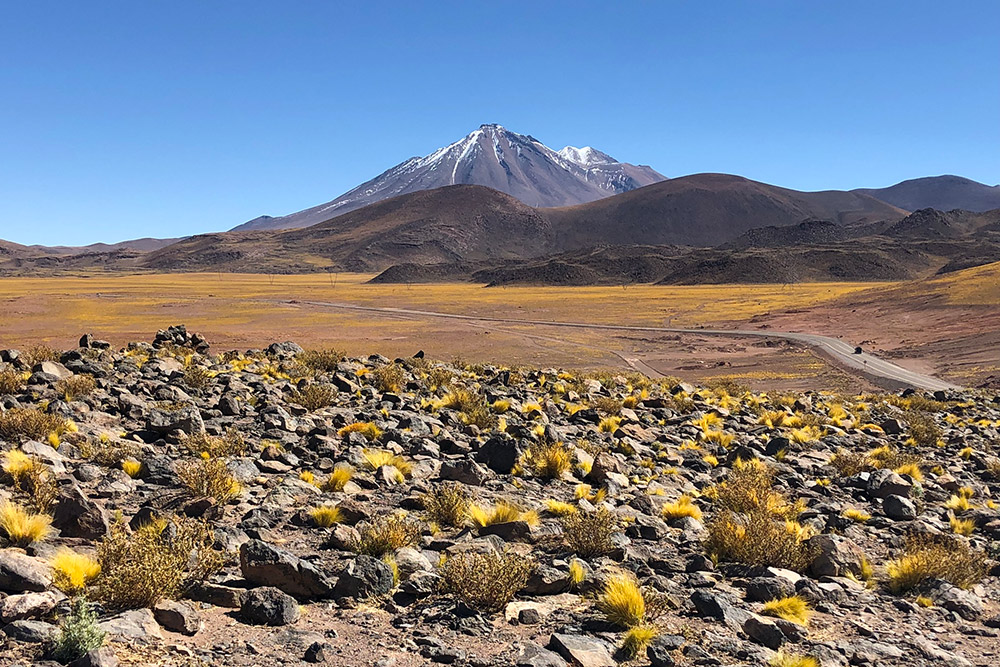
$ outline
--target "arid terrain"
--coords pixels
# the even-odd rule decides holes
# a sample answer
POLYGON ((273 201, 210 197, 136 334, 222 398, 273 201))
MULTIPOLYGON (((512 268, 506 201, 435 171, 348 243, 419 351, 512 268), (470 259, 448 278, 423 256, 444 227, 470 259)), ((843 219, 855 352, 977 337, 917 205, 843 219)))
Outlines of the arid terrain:
POLYGON ((814 333, 844 339, 913 370, 933 374, 965 386, 975 386, 1000 373, 999 333, 1000 265, 993 264, 929 280, 899 283, 810 283, 787 285, 528 287, 485 288, 471 283, 369 284, 367 274, 275 276, 238 274, 182 274, 45 278, 7 278, 0 280, 0 344, 12 346, 44 343, 66 347, 85 329, 121 345, 151 329, 182 320, 227 348, 248 349, 285 337, 310 345, 336 345, 354 354, 377 352, 390 356, 408 356, 420 349, 437 358, 588 369, 618 367, 698 381, 727 376, 761 389, 864 389, 869 387, 812 352, 780 341, 682 334, 655 334, 454 320, 376 311, 357 311, 320 304, 339 304, 381 308, 404 308, 493 318, 657 327, 749 329, 814 333))
POLYGON ((767 665, 778 667, 994 665, 1000 636, 1000 519, 995 498, 1000 491, 1000 413, 995 392, 972 390, 862 395, 809 392, 756 392, 729 379, 704 388, 632 372, 585 373, 357 354, 280 342, 247 353, 212 344, 203 333, 174 326, 121 347, 88 335, 64 351, 36 345, 0 349, 0 661, 6 665, 178 665, 456 665, 476 667, 767 665))

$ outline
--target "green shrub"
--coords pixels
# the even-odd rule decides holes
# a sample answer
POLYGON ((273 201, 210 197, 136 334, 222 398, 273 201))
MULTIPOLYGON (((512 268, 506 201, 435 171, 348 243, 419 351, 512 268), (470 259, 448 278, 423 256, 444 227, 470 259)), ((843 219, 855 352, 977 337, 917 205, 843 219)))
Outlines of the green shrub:
POLYGON ((61 630, 54 642, 50 652, 51 657, 58 662, 66 664, 84 656, 90 651, 100 647, 104 641, 106 633, 98 627, 97 616, 84 597, 73 600, 71 611, 61 622, 61 630))

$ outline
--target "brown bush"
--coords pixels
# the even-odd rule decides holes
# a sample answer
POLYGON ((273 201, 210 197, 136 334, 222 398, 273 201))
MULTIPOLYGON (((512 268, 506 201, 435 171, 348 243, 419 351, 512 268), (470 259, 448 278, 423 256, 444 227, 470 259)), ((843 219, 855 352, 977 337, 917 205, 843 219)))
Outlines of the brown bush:
POLYGON ((358 553, 379 557, 389 554, 400 548, 415 545, 419 539, 421 532, 420 524, 401 515, 379 516, 374 517, 369 521, 358 526, 359 538, 354 550, 358 553))
POLYGON ((503 609, 526 584, 535 566, 533 559, 508 551, 501 553, 496 552, 482 553, 463 553, 448 559, 441 568, 443 589, 455 595, 472 607, 485 611, 498 611, 503 609))
POLYGON ((219 570, 225 563, 225 555, 212 549, 214 539, 210 526, 188 518, 172 518, 146 524, 132 532, 124 522, 116 522, 98 547, 97 555, 101 570, 94 592, 95 597, 107 606, 114 609, 151 607, 164 598, 176 598, 193 585, 202 581, 219 570))
POLYGON ((292 392, 288 397, 291 402, 299 405, 312 412, 331 405, 336 397, 337 391, 333 386, 325 384, 309 384, 298 390, 292 392))
POLYGON ((579 512, 565 516, 560 519, 566 543, 573 552, 585 558, 607 554, 614 549, 613 535, 620 530, 620 523, 615 514, 603 507, 595 511, 587 512, 579 512))
POLYGON ((200 366, 194 365, 188 367, 184 370, 183 377, 183 381, 185 385, 194 390, 199 391, 208 387, 212 380, 212 374, 206 369, 200 366))
POLYGON ((333 348, 322 348, 305 350, 297 356, 297 362, 318 373, 331 373, 336 371, 338 365, 345 357, 345 351, 333 348))
POLYGON ((21 373, 11 368, 6 368, 0 371, 0 396, 10 394, 15 394, 21 391, 24 387, 25 383, 21 373))
POLYGON ((909 435, 915 440, 917 444, 925 446, 931 446, 935 445, 942 435, 942 431, 933 418, 922 412, 914 410, 906 413, 905 418, 909 428, 909 435))
POLYGON ((21 352, 20 359, 28 368, 32 368, 36 365, 45 361, 56 362, 60 361, 60 353, 50 346, 44 345, 35 345, 21 352))
POLYGON ((400 391, 405 381, 405 374, 402 368, 398 364, 392 363, 378 368, 372 372, 372 384, 381 391, 394 393, 400 391))
POLYGON ((57 392, 68 402, 87 396, 96 390, 96 382, 94 378, 88 375, 75 375, 58 381, 55 387, 57 392))
POLYGON ((622 401, 609 397, 600 396, 594 398, 589 401, 590 407, 601 413, 608 415, 619 415, 623 406, 622 401))
POLYGON ((802 540, 800 532, 792 528, 784 521, 761 509, 756 509, 746 514, 738 514, 728 511, 723 511, 707 524, 708 535, 704 546, 709 555, 719 561, 785 568, 802 572, 811 561, 811 551, 802 540))
POLYGON ((830 464, 837 472, 839 476, 846 477, 852 476, 858 474, 871 468, 870 462, 866 454, 853 452, 844 448, 840 448, 831 459, 830 464))
POLYGON ((230 472, 224 461, 218 459, 210 458, 179 462, 176 466, 176 471, 182 483, 195 497, 213 497, 221 504, 227 503, 235 498, 242 490, 240 485, 230 472))
POLYGON ((469 505, 469 495, 461 483, 440 484, 422 497, 426 519, 443 526, 459 527, 463 525, 468 517, 469 505))
POLYGON ((120 467, 122 462, 128 459, 138 459, 142 450, 137 443, 126 440, 115 440, 108 437, 92 441, 88 440, 81 442, 79 446, 81 455, 99 465, 110 467, 120 467))
POLYGON ((0 414, 0 439, 16 442, 29 439, 34 440, 44 440, 51 432, 60 432, 64 429, 66 424, 63 419, 55 415, 44 413, 34 408, 12 408, 0 414))

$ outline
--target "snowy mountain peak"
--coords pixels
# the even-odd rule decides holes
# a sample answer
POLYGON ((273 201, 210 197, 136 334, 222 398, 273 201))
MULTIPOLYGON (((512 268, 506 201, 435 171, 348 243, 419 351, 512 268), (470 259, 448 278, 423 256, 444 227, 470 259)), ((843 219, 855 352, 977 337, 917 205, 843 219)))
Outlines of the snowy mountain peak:
POLYGON ((267 219, 260 218, 235 228, 236 230, 296 228, 310 226, 381 200, 417 191, 462 184, 481 185, 507 193, 533 207, 554 207, 581 204, 661 181, 666 178, 649 167, 618 162, 605 153, 588 146, 577 148, 570 146, 556 152, 530 135, 518 134, 498 124, 483 124, 462 138, 423 157, 410 158, 328 203, 282 217, 267 219))
POLYGON ((559 151, 558 154, 565 159, 585 167, 587 167, 598 164, 617 164, 618 162, 610 156, 589 146, 578 148, 567 146, 559 151))

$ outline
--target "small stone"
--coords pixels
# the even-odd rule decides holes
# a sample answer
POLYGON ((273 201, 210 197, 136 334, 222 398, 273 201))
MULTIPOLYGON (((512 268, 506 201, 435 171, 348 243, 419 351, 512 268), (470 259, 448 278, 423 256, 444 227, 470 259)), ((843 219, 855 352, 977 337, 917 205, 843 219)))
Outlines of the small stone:
POLYGON ((275 587, 259 587, 248 592, 240 609, 239 617, 243 622, 254 625, 282 626, 296 622, 300 616, 300 609, 296 600, 275 587))

